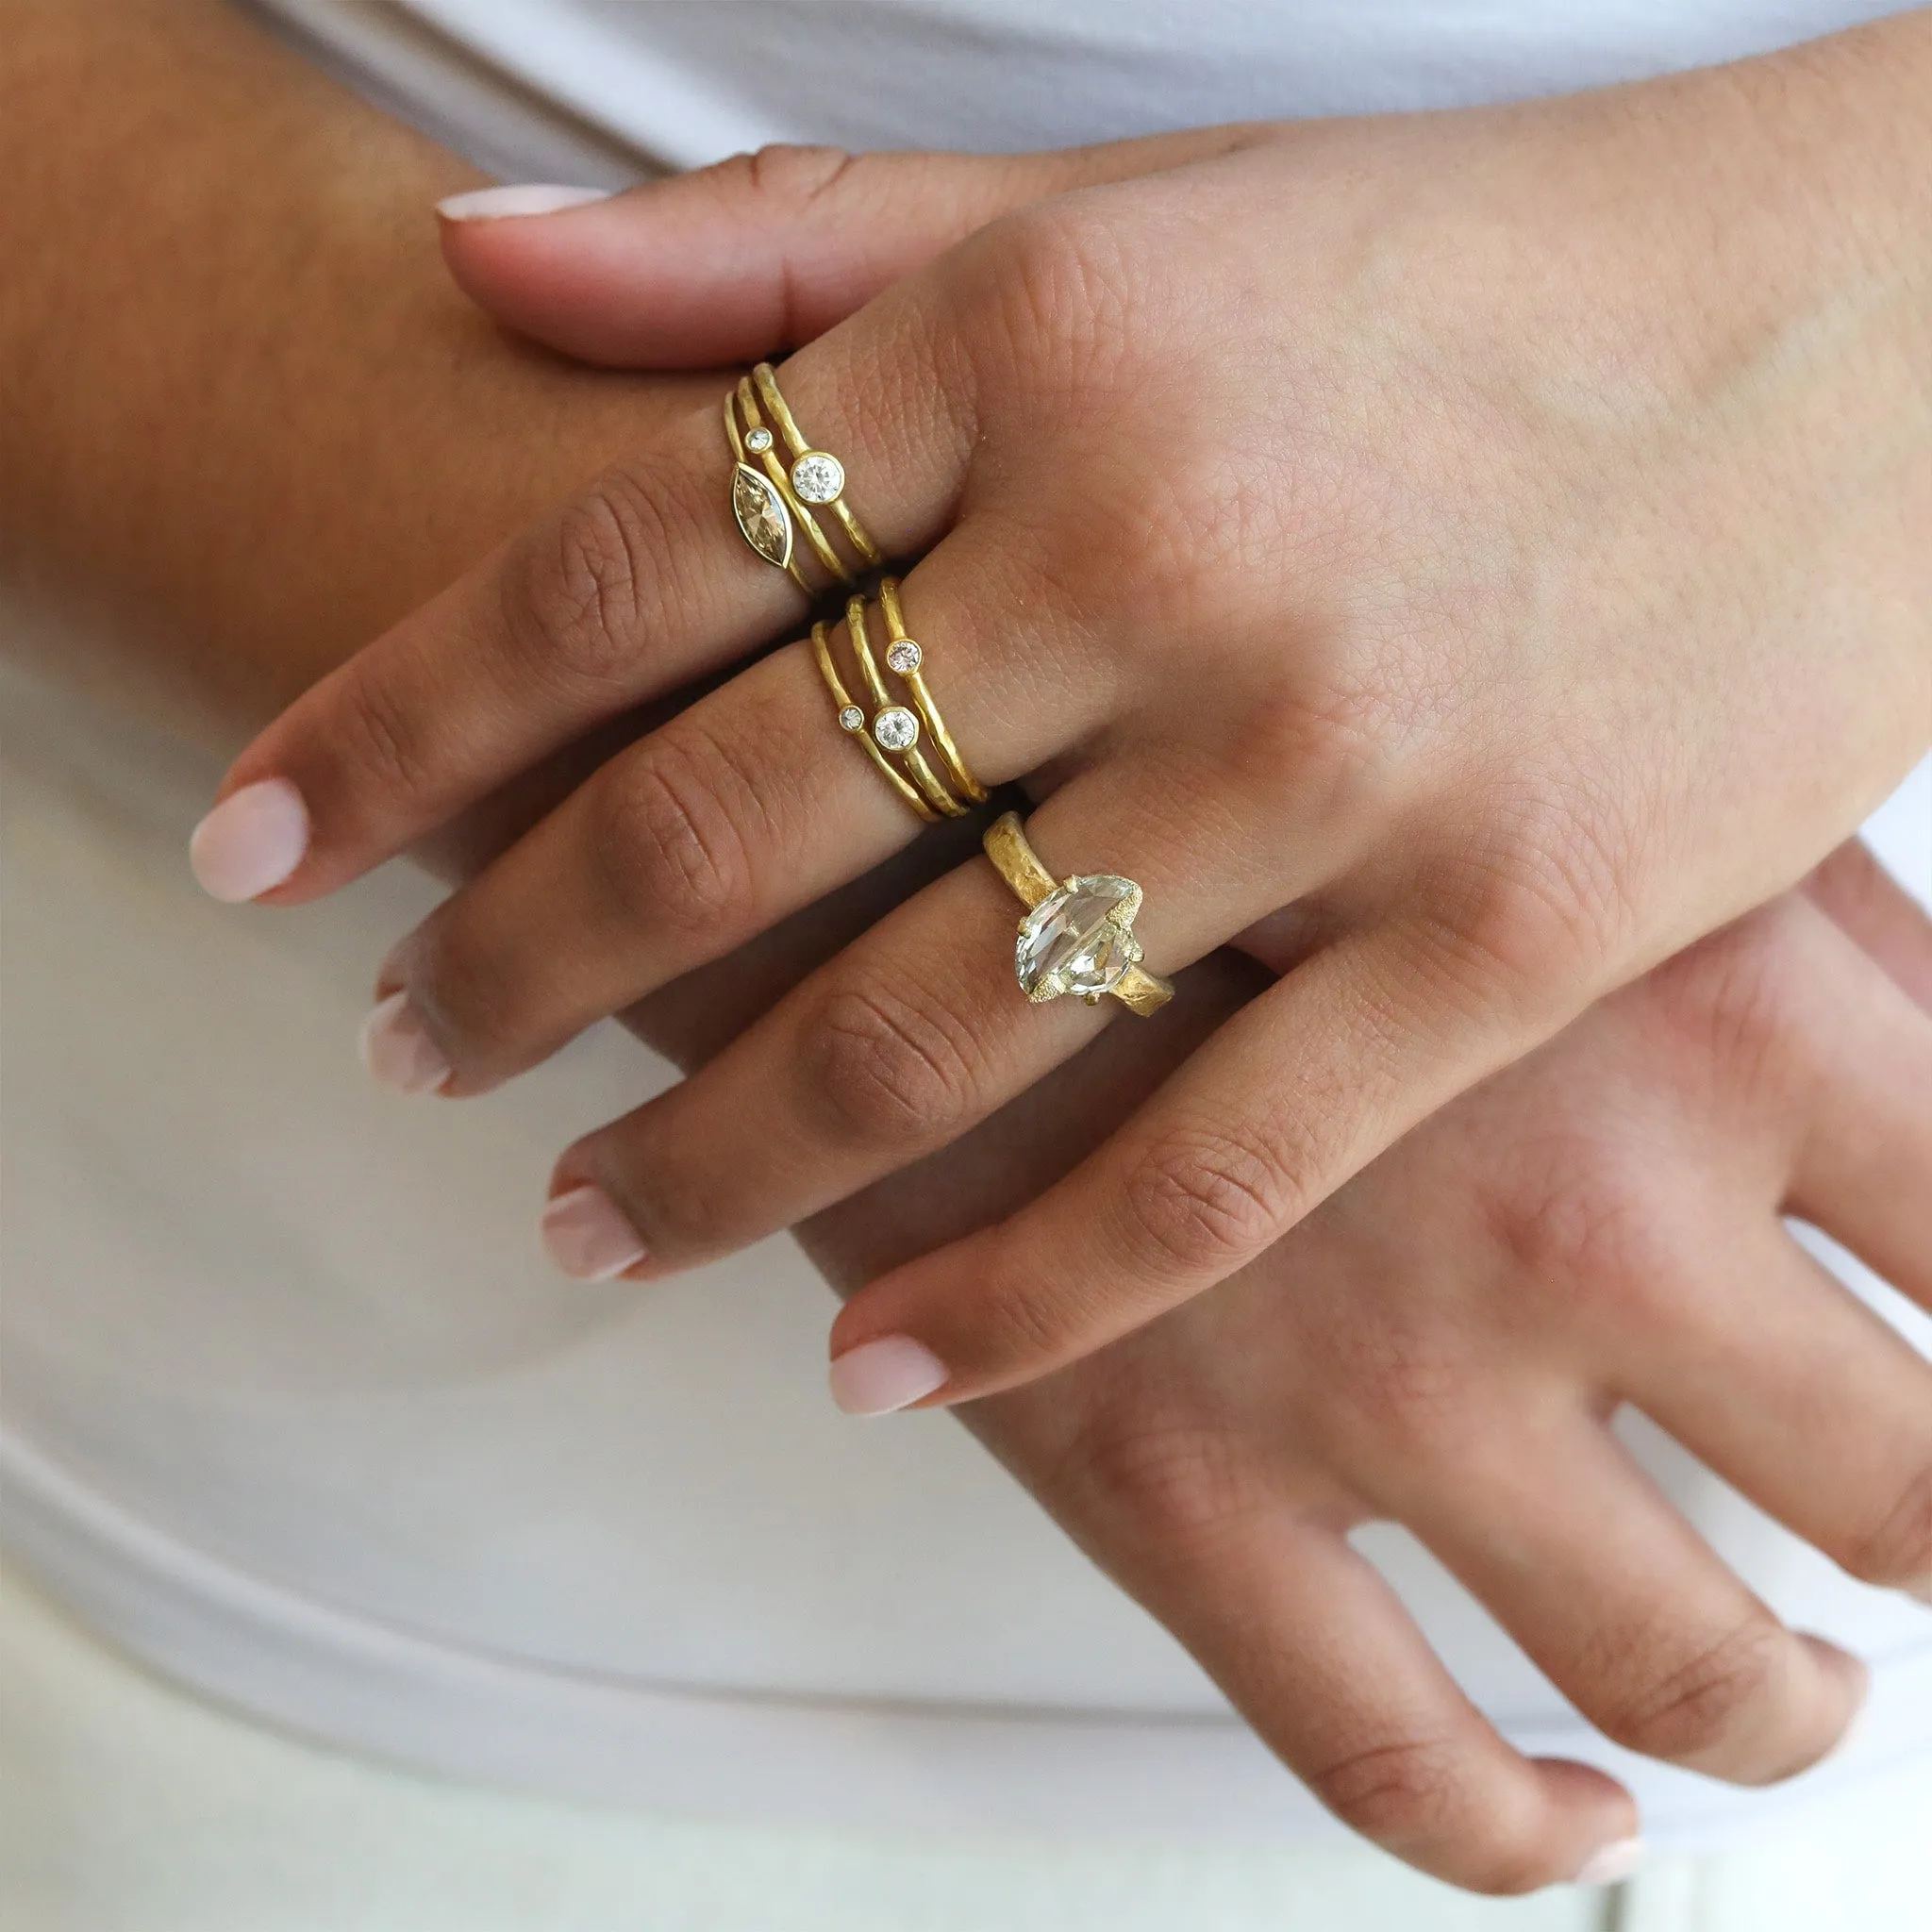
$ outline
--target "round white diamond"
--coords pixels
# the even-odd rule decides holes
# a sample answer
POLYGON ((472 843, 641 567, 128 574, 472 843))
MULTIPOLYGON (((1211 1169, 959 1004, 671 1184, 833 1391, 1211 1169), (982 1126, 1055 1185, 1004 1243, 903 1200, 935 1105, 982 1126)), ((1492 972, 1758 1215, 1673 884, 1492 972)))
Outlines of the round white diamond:
POLYGON ((859 707, 853 705, 842 708, 839 714, 839 724, 847 731, 858 731, 863 727, 865 721, 864 713, 859 707))
POLYGON ((768 428, 758 427, 751 430, 745 438, 746 447, 755 454, 762 454, 772 448, 774 440, 772 433, 768 428))
POLYGON ((1129 928, 1143 896, 1138 884, 1117 875, 1087 875, 1071 879, 1034 908, 1021 924, 1016 951, 1016 971, 1021 988, 1032 1001, 1042 1002, 1069 992, 1092 1001, 1112 990, 1142 955, 1129 928))
POLYGON ((903 675, 918 670, 923 660, 923 655, 920 645, 909 638, 893 641, 887 653, 887 662, 892 670, 903 675))
POLYGON ((877 743, 888 751, 902 752, 913 746, 919 737, 919 721, 914 712, 903 707, 891 707, 880 711, 873 722, 873 734, 877 743))
POLYGON ((794 490, 801 500, 811 505, 829 504, 841 493, 845 479, 842 466, 836 458, 823 452, 809 451, 796 459, 791 468, 791 478, 794 490))

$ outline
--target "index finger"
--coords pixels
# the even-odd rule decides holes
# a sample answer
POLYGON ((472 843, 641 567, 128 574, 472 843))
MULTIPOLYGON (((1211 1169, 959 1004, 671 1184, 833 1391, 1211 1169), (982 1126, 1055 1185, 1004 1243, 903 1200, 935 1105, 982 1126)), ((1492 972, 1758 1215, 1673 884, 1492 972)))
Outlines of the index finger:
MULTIPOLYGON (((536 761, 604 721, 754 651, 802 617, 807 603, 791 578, 753 553, 733 517, 734 455, 716 408, 708 408, 608 471, 314 687, 242 753, 194 839, 196 874, 217 897, 298 904, 332 891, 409 846, 536 761)), ((888 557, 914 553, 937 538, 949 516, 973 439, 970 385, 934 333, 937 306, 913 285, 897 289, 784 366, 784 394, 804 431, 845 465, 846 497, 888 557)))

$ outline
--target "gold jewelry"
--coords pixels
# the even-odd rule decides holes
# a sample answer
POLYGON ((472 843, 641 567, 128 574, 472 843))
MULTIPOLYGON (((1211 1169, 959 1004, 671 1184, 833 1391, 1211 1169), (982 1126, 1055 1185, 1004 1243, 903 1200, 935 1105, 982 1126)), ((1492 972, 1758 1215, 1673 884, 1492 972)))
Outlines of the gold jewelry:
POLYGON ((1028 910, 1020 924, 1015 959, 1018 982, 1029 1000, 1040 1004, 1071 992, 1091 1006, 1109 992, 1138 1014, 1149 1016, 1174 997, 1173 984, 1141 969, 1142 949, 1130 929, 1143 901, 1142 888, 1119 875, 1077 875, 1057 882, 1030 846, 1018 813, 1007 812, 986 830, 982 843, 989 858, 1028 910))
POLYGON ((848 599, 846 608, 848 637, 863 680, 874 708, 869 729, 870 738, 881 750, 898 755, 927 803, 939 813, 949 817, 965 815, 968 808, 956 799, 934 773, 919 747, 922 720, 918 713, 905 706, 894 704, 881 675, 867 635, 865 597, 857 595, 848 599))
MULTIPOLYGON (((830 508, 863 564, 874 569, 884 565, 883 554, 841 497, 846 479, 843 465, 836 457, 813 447, 803 435, 778 386, 774 369, 767 362, 761 362, 752 371, 752 380, 767 413, 787 447, 789 482, 796 500, 830 508)), ((841 581, 850 583, 850 576, 841 574, 841 581)))
POLYGON ((785 569, 807 596, 816 602, 817 594, 798 566, 793 552, 793 530, 802 529, 820 562, 838 583, 849 586, 854 579, 813 515, 795 492, 787 471, 774 453, 774 432, 763 422, 751 380, 745 377, 724 403, 727 432, 737 461, 733 478, 733 510, 741 533, 757 554, 785 569), (754 457, 762 470, 752 466, 754 457))
POLYGON ((939 815, 890 760, 867 729, 866 712, 854 701, 839 675, 831 654, 827 625, 822 620, 812 626, 811 640, 819 671, 834 700, 841 727, 855 738, 895 791, 924 822, 935 822, 939 815))
POLYGON ((990 794, 973 774, 944 724, 923 674, 924 649, 907 631, 898 593, 899 580, 890 575, 880 579, 877 597, 890 634, 885 662, 907 685, 925 730, 944 764, 955 787, 973 804, 984 803, 990 794))

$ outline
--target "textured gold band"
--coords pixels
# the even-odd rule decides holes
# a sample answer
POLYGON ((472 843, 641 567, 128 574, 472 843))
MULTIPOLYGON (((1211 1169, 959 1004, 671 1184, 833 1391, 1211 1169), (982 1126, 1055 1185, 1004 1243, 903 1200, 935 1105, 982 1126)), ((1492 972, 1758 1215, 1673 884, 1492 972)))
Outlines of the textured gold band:
POLYGON ((864 564, 875 570, 885 561, 879 548, 843 499, 844 466, 817 449, 804 437, 780 390, 774 368, 767 362, 760 362, 752 373, 752 380, 768 414, 787 448, 788 474, 795 484, 801 463, 828 464, 838 485, 827 498, 812 497, 832 510, 846 537, 864 564))
POLYGON ((929 737, 939 754, 956 789, 972 804, 985 803, 989 794, 968 766, 944 724, 924 675, 924 649, 908 633, 899 596, 899 580, 888 575, 879 581, 878 598, 889 634, 887 663, 907 686, 929 737))
POLYGON ((832 656, 827 625, 821 620, 812 626, 811 637, 817 666, 838 710, 840 725, 859 741, 861 747, 896 793, 924 821, 936 822, 940 814, 928 805, 918 790, 894 767, 869 733, 864 708, 856 703, 841 678, 832 656))
POLYGON ((948 817, 964 816, 968 808, 956 799, 934 772, 918 745, 918 723, 910 722, 913 715, 894 704, 881 675, 868 638, 865 598, 856 595, 847 600, 846 616, 848 638, 865 687, 874 708, 872 727, 874 738, 889 718, 898 724, 903 742, 885 740, 885 748, 897 752, 924 797, 936 812, 948 817))
MULTIPOLYGON (((1102 881, 1074 878, 1056 880, 1030 845, 1018 813, 1007 812, 994 822, 983 835, 983 847, 990 860, 1030 913, 1051 900, 1102 881)), ((1141 1016, 1151 1016, 1174 996, 1172 983, 1134 963, 1106 991, 1141 1016)), ((1109 879, 1105 882, 1132 888, 1137 910, 1139 889, 1126 879, 1109 879)), ((1130 929, 1131 911, 1116 924, 1124 934, 1130 929)), ((1022 920, 1022 943, 1024 947, 1028 922, 1022 920)), ((1079 995, 1095 1004, 1100 993, 1079 995)), ((1021 974, 1022 990, 1027 990, 1024 972, 1021 974)), ((1029 998, 1041 997, 1028 990, 1029 998)))
MULTIPOLYGON (((727 401, 727 422, 732 422, 734 447, 755 457, 791 525, 802 530, 820 563, 840 585, 850 586, 855 579, 808 507, 800 500, 787 467, 776 454, 773 430, 764 423, 751 379, 743 378, 735 391, 737 411, 743 421, 743 439, 741 443, 727 401)), ((815 595, 792 558, 785 567, 808 596, 815 595)), ((759 555, 770 555, 744 531, 759 555)), ((741 456, 740 469, 748 467, 741 456)))

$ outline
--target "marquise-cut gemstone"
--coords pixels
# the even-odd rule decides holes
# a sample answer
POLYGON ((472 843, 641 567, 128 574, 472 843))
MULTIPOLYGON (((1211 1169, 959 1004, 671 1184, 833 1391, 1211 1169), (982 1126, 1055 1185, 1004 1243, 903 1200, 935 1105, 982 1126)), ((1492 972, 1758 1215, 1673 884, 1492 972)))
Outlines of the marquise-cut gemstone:
POLYGON ((771 480, 742 463, 735 469, 731 502, 736 520, 748 543, 762 558, 782 569, 790 561, 792 545, 791 519, 771 480))
POLYGON ((1142 900, 1141 889, 1131 880, 1113 875, 1081 875, 1069 880, 1032 909, 1022 922, 1015 955, 1019 984, 1029 999, 1040 1003, 1070 992, 1092 1001, 1112 990, 1143 954, 1129 928, 1142 900))

